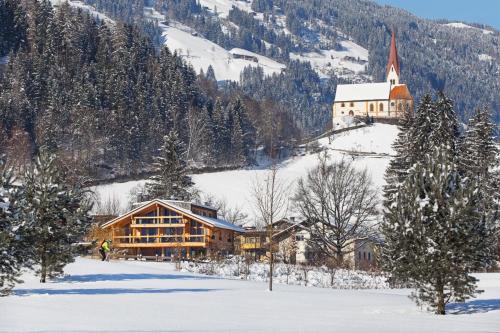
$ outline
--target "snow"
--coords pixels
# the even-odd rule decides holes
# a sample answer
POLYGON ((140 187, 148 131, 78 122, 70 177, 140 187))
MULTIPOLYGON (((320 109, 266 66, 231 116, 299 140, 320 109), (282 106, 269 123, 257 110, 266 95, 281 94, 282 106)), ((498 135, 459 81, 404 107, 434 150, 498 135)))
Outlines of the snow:
MULTIPOLYGON (((390 159, 389 155, 393 154, 391 146, 398 133, 397 126, 383 124, 374 124, 373 126, 349 131, 335 135, 331 144, 328 143, 328 138, 320 139, 319 144, 327 150, 332 161, 346 158, 353 161, 355 167, 361 169, 366 168, 371 176, 375 186, 380 190, 385 183, 384 174, 390 159)), ((252 168, 218 172, 198 174, 192 176, 196 187, 204 193, 209 194, 220 200, 225 200, 232 207, 238 207, 249 216, 248 225, 255 224, 257 215, 252 196, 252 187, 256 180, 262 180, 268 175, 264 165, 259 166, 252 168)), ((304 156, 296 156, 281 161, 279 174, 281 179, 290 186, 290 193, 292 196, 295 185, 299 178, 306 176, 307 172, 318 164, 318 154, 304 153, 304 156)), ((140 184, 144 184, 144 180, 98 186, 94 188, 100 198, 115 198, 119 200, 124 211, 129 200, 128 195, 131 189, 140 184)))
POLYGON ((357 44, 351 41, 346 40, 339 42, 343 49, 339 51, 334 49, 328 50, 321 50, 317 52, 304 53, 300 54, 294 53, 290 53, 290 58, 306 62, 310 62, 312 67, 315 69, 322 78, 328 78, 332 70, 338 75, 343 77, 347 76, 345 70, 351 71, 356 74, 364 73, 369 59, 369 54, 368 50, 357 44))
POLYGON ((341 84, 337 85, 336 93, 335 98, 335 102, 350 101, 382 100, 388 100, 391 90, 391 84, 388 82, 381 82, 379 83, 373 83, 351 84, 341 84))
MULTIPOLYGON (((159 22, 159 26, 163 31, 163 35, 165 38, 165 43, 172 52, 176 51, 180 55, 193 66, 198 73, 202 70, 206 72, 208 67, 212 65, 217 80, 220 81, 226 80, 239 81, 240 74, 246 66, 261 67, 266 75, 271 75, 274 73, 279 73, 287 66, 264 56, 245 50, 245 54, 257 57, 258 63, 251 60, 238 59, 234 59, 230 51, 226 50, 220 46, 200 36, 192 29, 175 21, 171 21, 169 26, 159 22)), ((161 21, 162 15, 151 8, 146 8, 145 13, 152 19, 161 21)))
POLYGON ((480 288, 486 291, 477 298, 461 304, 448 305, 449 316, 437 316, 419 308, 407 297, 410 291, 404 289, 338 290, 322 288, 275 284, 272 292, 267 291, 267 282, 224 279, 176 271, 167 263, 125 261, 105 262, 80 258, 65 269, 68 274, 64 279, 43 284, 30 274, 24 275, 25 283, 17 286, 14 296, 0 298, 0 332, 164 332, 168 331, 197 332, 366 332, 497 332, 500 325, 500 274, 477 274, 480 288))
POLYGON ((448 23, 444 25, 456 28, 464 29, 474 29, 479 30, 483 32, 483 34, 493 34, 493 31, 484 29, 482 29, 465 24, 461 22, 451 22, 453 23, 448 23))
MULTIPOLYGON (((81 1, 67 1, 71 6, 76 8, 80 8, 83 10, 88 12, 93 16, 109 24, 115 24, 115 21, 110 18, 104 14, 103 14, 99 12, 93 7, 89 5, 85 4, 81 1)), ((65 2, 66 2, 66 0, 50 0, 53 6, 58 6, 65 2)))
MULTIPOLYGON (((388 289, 389 285, 385 276, 381 273, 349 270, 345 269, 337 269, 332 271, 333 275, 333 283, 330 274, 326 267, 317 267, 286 264, 278 262, 275 265, 273 273, 273 280, 275 283, 318 287, 322 288, 345 289, 388 289), (303 273, 307 269, 307 276, 303 273)), ((243 279, 263 282, 267 281, 269 271, 267 263, 259 262, 250 263, 248 266, 245 262, 245 258, 240 256, 234 256, 218 262, 214 261, 202 262, 182 262, 182 271, 201 274, 212 275, 229 279, 243 279)))
POLYGON ((494 58, 491 56, 487 54, 486 54, 482 53, 484 54, 479 54, 478 56, 479 60, 484 61, 492 61, 494 58))
POLYGON ((229 14, 229 13, 233 6, 241 10, 248 12, 252 12, 251 7, 251 0, 245 1, 247 0, 199 0, 200 5, 208 8, 208 9, 221 17, 226 18, 229 14))

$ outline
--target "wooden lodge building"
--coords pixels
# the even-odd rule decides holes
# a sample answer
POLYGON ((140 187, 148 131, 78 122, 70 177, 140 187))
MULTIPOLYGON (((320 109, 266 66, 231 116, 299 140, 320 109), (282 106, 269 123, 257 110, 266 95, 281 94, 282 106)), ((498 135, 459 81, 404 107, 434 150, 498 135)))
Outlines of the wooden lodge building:
POLYGON ((218 218, 216 209, 209 207, 189 202, 156 199, 142 204, 136 208, 101 225, 101 227, 106 233, 108 239, 112 240, 112 246, 118 254, 124 257, 165 258, 171 258, 179 255, 183 258, 191 258, 216 255, 226 255, 234 252, 234 241, 236 233, 244 232, 243 229, 227 221, 218 218))

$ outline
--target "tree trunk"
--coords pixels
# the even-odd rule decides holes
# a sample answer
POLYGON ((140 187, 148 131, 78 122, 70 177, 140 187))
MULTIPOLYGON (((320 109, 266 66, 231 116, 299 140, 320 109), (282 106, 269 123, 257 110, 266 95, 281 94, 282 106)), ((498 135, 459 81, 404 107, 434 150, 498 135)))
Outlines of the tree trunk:
POLYGON ((437 291, 437 305, 436 314, 443 315, 445 315, 445 307, 444 292, 444 288, 443 284, 439 281, 438 280, 437 291))
POLYGON ((41 271, 40 282, 42 283, 46 283, 47 268, 46 265, 46 258, 44 254, 42 254, 41 261, 41 271))
POLYGON ((272 291, 273 279, 273 263, 274 259, 273 255, 272 246, 271 244, 270 257, 270 261, 269 278, 269 291, 272 291))

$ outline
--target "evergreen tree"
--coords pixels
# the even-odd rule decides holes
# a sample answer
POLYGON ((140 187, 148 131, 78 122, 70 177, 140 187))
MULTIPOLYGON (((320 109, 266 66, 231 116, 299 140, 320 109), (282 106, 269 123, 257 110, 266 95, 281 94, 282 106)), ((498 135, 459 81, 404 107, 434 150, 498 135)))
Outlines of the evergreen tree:
POLYGON ((228 132, 227 123, 225 119, 224 110, 221 102, 218 98, 215 103, 212 119, 213 123, 214 146, 216 147, 216 160, 219 164, 227 162, 228 140, 230 136, 228 132))
POLYGON ((21 191, 13 186, 14 179, 12 169, 6 166, 5 162, 0 155, 0 296, 7 295, 10 291, 14 284, 20 282, 19 277, 21 268, 26 259, 26 254, 24 250, 27 244, 23 244, 22 230, 23 232, 20 210, 19 201, 21 197, 21 191))
POLYGON ((465 136, 460 148, 460 168, 462 173, 467 176, 475 178, 479 180, 487 180, 490 174, 498 164, 497 156, 498 152, 494 139, 494 131, 495 125, 491 120, 489 111, 486 109, 476 109, 475 113, 469 121, 465 136))
POLYGON ((416 112, 414 120, 410 131, 408 135, 408 139, 411 144, 410 157, 410 165, 422 160, 425 155, 431 151, 435 144, 429 140, 429 137, 434 130, 438 127, 437 114, 431 95, 425 94, 421 100, 416 112))
POLYGON ((43 284, 47 279, 62 274, 65 265, 73 261, 77 253, 76 243, 82 239, 90 226, 89 213, 91 206, 87 193, 78 182, 70 182, 64 170, 57 166, 55 156, 42 151, 35 160, 33 166, 26 171, 24 176, 25 184, 25 196, 23 202, 23 214, 28 232, 31 252, 31 259, 38 267, 37 271, 43 284))
POLYGON ((206 75, 206 79, 210 80, 211 81, 217 82, 214 70, 211 64, 210 66, 209 64, 206 75))
POLYGON ((473 271, 491 263, 493 256, 493 231, 481 216, 478 210, 478 197, 475 183, 462 180, 455 164, 451 162, 452 158, 448 146, 440 146, 427 155, 410 170, 407 178, 396 195, 394 204, 387 209, 382 227, 385 243, 382 254, 382 264, 395 281, 406 282, 417 289, 412 295, 418 304, 426 304, 438 314, 445 314, 445 303, 452 301, 463 301, 479 292, 476 287, 476 278, 470 275, 473 271))
POLYGON ((393 202, 395 196, 399 190, 401 185, 407 177, 408 171, 412 164, 411 152, 413 144, 411 136, 410 137, 414 123, 414 118, 410 110, 406 109, 401 119, 400 119, 398 128, 399 130, 398 136, 392 146, 396 154, 394 158, 390 162, 385 174, 386 185, 384 187, 384 202, 385 206, 390 206, 393 202))
POLYGON ((147 196, 151 199, 157 198, 162 199, 191 200, 190 188, 193 184, 190 177, 187 175, 186 162, 184 161, 185 155, 184 145, 175 131, 172 131, 164 137, 164 142, 159 151, 161 153, 155 159, 154 165, 155 169, 155 175, 151 177, 146 184, 147 196))

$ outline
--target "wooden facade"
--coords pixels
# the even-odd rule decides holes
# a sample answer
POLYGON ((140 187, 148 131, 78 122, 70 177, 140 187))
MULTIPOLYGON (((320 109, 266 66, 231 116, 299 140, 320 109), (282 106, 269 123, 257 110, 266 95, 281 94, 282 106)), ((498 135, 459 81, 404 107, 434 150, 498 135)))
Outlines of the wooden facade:
POLYGON ((234 239, 237 234, 244 231, 243 229, 217 217, 217 209, 188 202, 160 200, 156 199, 141 205, 135 209, 106 223, 101 226, 107 233, 112 241, 112 247, 123 256, 137 256, 157 258, 170 258, 178 256, 185 258, 191 258, 234 253, 234 239))

